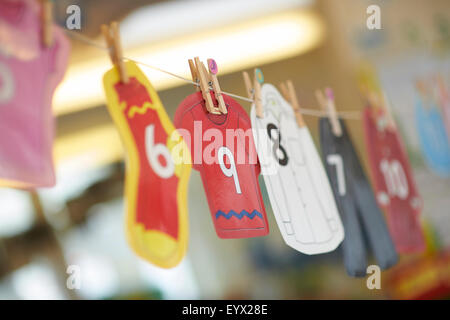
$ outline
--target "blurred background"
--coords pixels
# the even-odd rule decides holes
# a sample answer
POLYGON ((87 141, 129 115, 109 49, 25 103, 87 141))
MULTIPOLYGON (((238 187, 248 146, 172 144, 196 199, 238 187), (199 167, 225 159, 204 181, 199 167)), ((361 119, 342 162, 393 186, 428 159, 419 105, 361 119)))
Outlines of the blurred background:
MULTIPOLYGON (((57 169, 56 187, 31 192, 2 188, 0 194, 0 299, 242 299, 395 299, 450 298, 450 178, 429 168, 422 154, 414 122, 414 107, 418 94, 416 86, 418 79, 433 88, 433 79, 440 75, 448 89, 450 70, 450 2, 446 0, 276 0, 168 0, 164 1, 124 0, 59 0, 54 3, 56 23, 65 27, 67 6, 75 4, 81 8, 81 30, 77 32, 101 44, 100 25, 115 20, 119 21, 125 56, 189 77, 188 59, 198 55, 202 60, 213 57, 219 65, 219 80, 223 90, 246 96, 242 71, 260 67, 267 83, 277 84, 288 79, 293 80, 302 107, 318 108, 314 95, 314 89, 330 86, 335 89, 337 110, 361 111, 365 103, 358 90, 357 73, 361 66, 370 65, 379 77, 380 84, 387 95, 407 147, 417 183, 425 202, 422 218, 427 234, 428 246, 425 254, 402 256, 398 265, 382 274, 382 290, 368 290, 365 278, 352 278, 346 274, 340 248, 332 253, 316 256, 302 255, 284 244, 273 217, 264 186, 261 180, 271 231, 268 237, 239 240, 221 240, 215 234, 199 174, 193 169, 189 187, 190 238, 187 256, 179 266, 170 270, 159 269, 136 257, 127 245, 124 230, 123 180, 124 176, 123 150, 119 136, 105 107, 101 78, 111 65, 106 52, 71 37, 72 52, 65 78, 55 93, 53 108, 57 124, 54 153, 57 169), (381 6, 382 30, 368 30, 366 8, 372 4, 381 6), (66 285, 69 265, 79 266, 81 273, 81 289, 71 291, 66 285)), ((149 68, 141 67, 157 90, 171 118, 179 103, 194 90, 192 86, 149 68)), ((347 124, 362 161, 367 169, 362 124, 359 120, 347 120, 347 124)), ((304 116, 316 143, 318 138, 316 117, 304 116)), ((248 112, 251 104, 242 102, 248 112)))

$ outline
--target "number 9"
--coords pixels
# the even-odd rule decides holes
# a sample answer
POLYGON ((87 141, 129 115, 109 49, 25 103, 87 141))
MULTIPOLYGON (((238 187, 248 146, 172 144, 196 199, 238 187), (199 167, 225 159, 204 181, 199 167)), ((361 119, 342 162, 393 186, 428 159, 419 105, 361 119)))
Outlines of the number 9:
POLYGON ((229 177, 233 177, 237 194, 242 194, 241 190, 239 180, 233 155, 231 151, 226 147, 223 146, 219 148, 217 153, 220 167, 225 176, 229 177), (225 156, 229 159, 230 163, 230 168, 227 168, 224 162, 224 156, 225 156))

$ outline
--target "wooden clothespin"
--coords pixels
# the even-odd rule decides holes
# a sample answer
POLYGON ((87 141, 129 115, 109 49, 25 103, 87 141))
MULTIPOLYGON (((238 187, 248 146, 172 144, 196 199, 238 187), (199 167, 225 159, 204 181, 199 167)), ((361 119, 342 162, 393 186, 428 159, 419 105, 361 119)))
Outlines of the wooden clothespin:
POLYGON ((331 88, 327 88, 326 87, 325 92, 326 97, 320 92, 319 94, 316 90, 316 95, 318 98, 319 102, 322 106, 326 108, 327 114, 332 127, 333 134, 338 137, 342 136, 342 128, 339 121, 336 110, 334 99, 334 94, 332 89, 331 88))
POLYGON ((396 124, 394 119, 390 102, 385 92, 383 90, 382 95, 382 103, 386 116, 389 128, 396 129, 396 124))
POLYGON ((280 85, 281 91, 284 97, 290 104, 292 108, 295 113, 297 123, 300 128, 304 127, 305 125, 305 121, 304 123, 303 117, 300 111, 300 106, 295 91, 292 80, 287 80, 286 82, 282 82, 280 85))
POLYGON ((48 0, 41 0, 41 12, 42 34, 42 40, 45 47, 51 47, 53 42, 53 5, 52 1, 48 0))
POLYGON ((188 60, 188 61, 190 69, 193 82, 197 83, 194 86, 196 90, 196 91, 200 91, 199 77, 193 60, 191 59, 188 60))
POLYGON ((123 53, 121 45, 118 22, 114 21, 108 26, 104 24, 101 26, 101 30, 106 42, 107 46, 109 50, 109 55, 112 62, 114 66, 116 66, 119 72, 121 82, 125 84, 129 82, 129 78, 125 66, 123 59, 123 53))
POLYGON ((320 107, 320 109, 328 113, 327 109, 327 100, 324 95, 322 91, 320 89, 316 89, 318 90, 315 90, 315 95, 320 107))
POLYGON ((366 102, 370 107, 371 108, 375 110, 378 110, 380 107, 378 98, 373 90, 370 90, 367 84, 365 83, 360 83, 359 87, 362 94, 366 101, 366 102))
POLYGON ((249 99, 250 97, 254 101, 256 110, 256 116, 259 118, 263 118, 263 111, 261 95, 261 85, 264 81, 264 77, 262 72, 260 69, 256 68, 254 72, 254 77, 253 86, 249 75, 247 72, 243 72, 243 77, 249 99))
POLYGON ((227 109, 225 103, 219 83, 216 74, 218 73, 218 69, 217 64, 214 59, 207 59, 208 66, 210 78, 215 95, 216 99, 218 102, 218 107, 221 113, 226 114, 227 114, 227 109))
POLYGON ((219 114, 221 113, 219 109, 215 107, 210 93, 209 81, 209 76, 204 65, 197 56, 195 57, 193 62, 190 58, 188 61, 194 83, 195 82, 199 84, 199 90, 197 86, 196 90, 201 92, 204 100, 205 100, 205 106, 208 112, 214 114, 219 114))
POLYGON ((383 122, 380 122, 383 129, 386 126, 395 129, 396 125, 394 120, 388 99, 384 92, 380 93, 378 89, 370 89, 368 85, 362 82, 359 87, 369 106, 374 110, 377 115, 381 112, 384 116, 383 122))

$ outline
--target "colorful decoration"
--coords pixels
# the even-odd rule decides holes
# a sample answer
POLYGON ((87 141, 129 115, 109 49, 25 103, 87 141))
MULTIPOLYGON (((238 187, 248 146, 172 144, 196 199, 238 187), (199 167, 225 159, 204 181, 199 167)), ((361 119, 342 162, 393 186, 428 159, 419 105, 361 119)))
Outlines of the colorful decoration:
POLYGON ((416 97, 415 112, 415 120, 421 148, 424 157, 429 167, 437 174, 443 176, 450 176, 450 147, 449 140, 443 120, 440 109, 433 100, 422 93, 420 98, 416 97))
MULTIPOLYGON (((241 238, 263 236, 269 233, 268 223, 258 181, 260 171, 251 130, 250 120, 244 109, 234 100, 222 93, 227 109, 227 114, 212 114, 207 111, 201 92, 196 92, 185 99, 177 109, 174 122, 180 133, 184 138, 191 151, 193 167, 200 172, 217 235, 221 238, 241 238)), ((211 98, 215 101, 214 93, 210 91, 211 98)))
POLYGON ((126 62, 124 66, 130 80, 125 84, 120 81, 120 75, 116 66, 106 73, 103 80, 108 104, 108 109, 119 131, 127 153, 125 191, 127 218, 127 232, 128 240, 134 250, 139 256, 156 265, 165 268, 170 268, 176 266, 184 256, 187 247, 188 231, 187 189, 191 166, 177 157, 174 149, 186 154, 188 150, 169 118, 156 92, 146 77, 133 62, 126 62))
POLYGON ((263 84, 261 91, 261 96, 264 113, 262 118, 257 118, 254 104, 251 110, 251 117, 256 145, 269 198, 281 233, 286 244, 299 251, 306 254, 317 254, 332 251, 341 243, 344 237, 344 231, 326 174, 307 127, 299 127, 296 122, 296 118, 291 106, 283 98, 276 88, 269 84, 263 84))

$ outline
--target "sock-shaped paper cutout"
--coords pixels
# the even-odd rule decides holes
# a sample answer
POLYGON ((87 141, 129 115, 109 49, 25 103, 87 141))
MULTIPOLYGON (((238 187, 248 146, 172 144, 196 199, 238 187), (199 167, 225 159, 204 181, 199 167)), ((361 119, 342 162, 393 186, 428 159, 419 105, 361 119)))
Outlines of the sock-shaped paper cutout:
POLYGON ((261 96, 264 114, 263 118, 257 118, 254 104, 251 110, 251 117, 255 142, 268 194, 277 223, 284 240, 291 247, 305 254, 317 254, 332 251, 341 243, 344 237, 344 232, 328 179, 307 127, 298 128, 292 107, 283 98, 276 88, 269 84, 263 84, 261 91, 261 96))
POLYGON ((450 146, 444 123, 439 108, 433 103, 429 102, 425 104, 423 103, 422 99, 417 97, 416 99, 415 112, 416 126, 423 155, 429 167, 438 175, 446 177, 450 176, 450 146))
POLYGON ((363 232, 367 237, 368 241, 376 260, 376 264, 382 269, 386 269, 397 263, 398 257, 382 213, 377 205, 373 192, 361 166, 357 155, 346 129, 344 122, 340 121, 343 133, 341 137, 334 136, 329 119, 321 118, 319 125, 323 160, 345 229, 345 237, 343 243, 344 262, 349 275, 359 277, 366 276, 367 260, 367 255, 363 232))
POLYGON ((396 246, 397 251, 403 253, 420 252, 424 250, 425 244, 419 216, 422 208, 422 200, 418 192, 404 145, 396 129, 389 126, 383 113, 378 113, 370 108, 364 108, 364 122, 365 141, 370 167, 374 181, 376 196, 379 205, 386 211, 389 229, 396 246))
POLYGON ((5 1, 1 3, 0 26, 0 46, 5 50, 0 50, 0 129, 2 133, 0 137, 0 186, 5 186, 21 188, 46 187, 55 185, 52 150, 53 145, 54 127, 51 105, 53 93, 57 85, 61 80, 66 69, 69 52, 69 44, 59 27, 53 26, 53 44, 48 48, 43 46, 41 39, 41 22, 39 8, 35 1, 23 1, 5 1), (21 39, 26 39, 22 45, 12 46, 14 34, 21 39), (31 57, 23 53, 34 51, 31 57), (9 33, 13 29, 15 33, 9 33))
POLYGON ((130 78, 127 84, 121 82, 116 66, 106 73, 103 80, 108 104, 108 109, 121 135, 127 154, 125 190, 128 240, 134 250, 139 256, 160 267, 169 268, 176 266, 184 256, 187 246, 188 232, 187 190, 190 171, 190 164, 175 160, 171 150, 176 147, 187 153, 187 147, 170 120, 156 92, 146 77, 133 62, 125 62, 125 68, 130 78))
MULTIPOLYGON (((227 95, 223 95, 228 113, 219 115, 211 114, 207 112, 201 92, 197 92, 187 97, 179 106, 175 115, 174 123, 190 148, 194 168, 200 172, 217 235, 221 238, 241 238, 263 236, 268 234, 269 230, 266 214, 258 182, 258 176, 260 171, 253 139, 250 120, 244 109, 234 100, 227 95)), ((211 93, 214 102, 214 96, 212 91, 211 93)))

